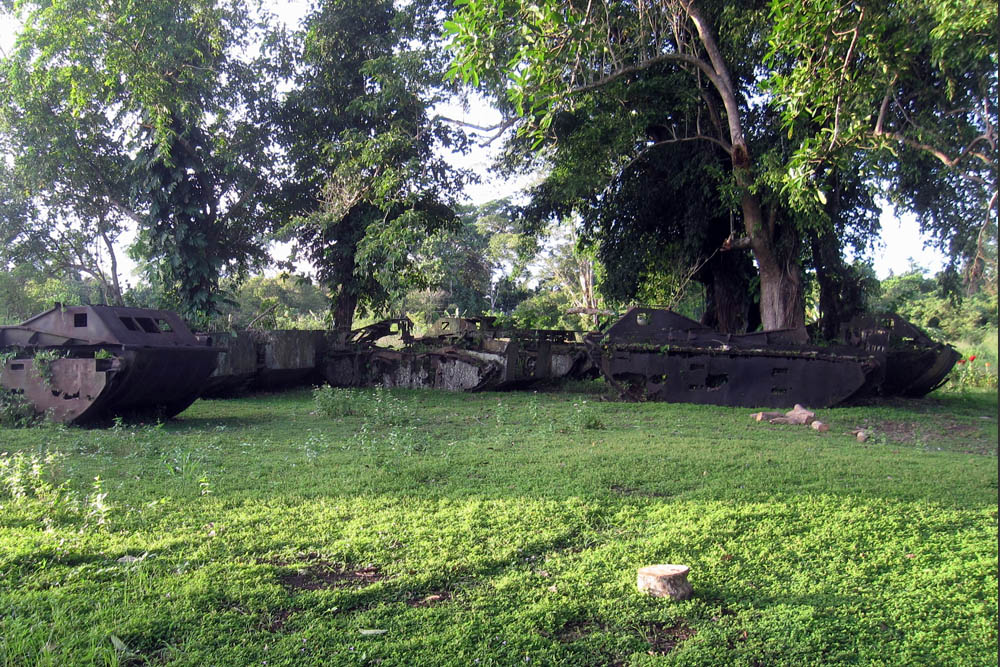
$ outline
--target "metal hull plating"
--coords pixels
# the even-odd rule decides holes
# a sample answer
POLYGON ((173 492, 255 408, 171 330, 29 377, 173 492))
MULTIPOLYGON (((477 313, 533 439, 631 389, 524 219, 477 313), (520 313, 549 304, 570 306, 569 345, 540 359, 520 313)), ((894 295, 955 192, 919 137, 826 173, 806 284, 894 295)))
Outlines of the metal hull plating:
POLYGON ((809 345, 806 329, 799 329, 732 335, 719 333, 670 311, 634 307, 603 334, 588 338, 588 347, 605 377, 626 400, 649 400, 754 407, 790 407, 797 403, 814 407, 825 407, 875 396, 922 396, 941 384, 959 356, 952 348, 936 343, 906 321, 892 314, 855 320, 843 333, 845 344, 825 346, 809 345))
POLYGON ((0 384, 8 390, 22 394, 37 411, 58 422, 79 424, 132 415, 167 418, 180 413, 200 395, 216 362, 217 350, 197 338, 176 315, 168 311, 94 306, 57 307, 15 327, 0 327, 0 349, 5 350, 0 384))

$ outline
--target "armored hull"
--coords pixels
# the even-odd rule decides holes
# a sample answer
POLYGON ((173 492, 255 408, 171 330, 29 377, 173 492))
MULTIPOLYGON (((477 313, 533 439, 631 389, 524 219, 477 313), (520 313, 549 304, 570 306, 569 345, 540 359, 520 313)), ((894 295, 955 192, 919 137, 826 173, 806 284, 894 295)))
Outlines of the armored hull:
POLYGON ((934 342, 898 316, 883 316, 870 321, 858 320, 845 333, 844 343, 819 346, 810 344, 805 328, 736 335, 718 333, 671 311, 648 308, 633 308, 603 334, 588 337, 588 349, 606 378, 625 399, 666 401, 753 407, 790 407, 797 403, 814 407, 826 407, 873 396, 922 396, 942 383, 958 357, 952 348, 934 342))
POLYGON ((0 384, 4 389, 22 394, 38 412, 45 413, 54 421, 79 424, 128 415, 148 415, 152 417, 171 417, 184 410, 198 397, 215 365, 217 349, 193 334, 181 318, 169 311, 87 305, 54 308, 15 326, 0 327, 0 346, 3 362, 0 384))
POLYGON ((324 370, 324 378, 333 386, 374 386, 441 389, 459 391, 500 390, 522 388, 538 383, 585 376, 592 367, 583 344, 576 340, 578 334, 570 331, 542 330, 507 330, 494 328, 491 318, 445 318, 437 322, 431 335, 415 339, 410 336, 410 322, 404 319, 389 320, 352 332, 345 337, 328 341, 324 370), (398 335, 403 346, 396 349, 375 346, 375 342, 386 335, 398 335))

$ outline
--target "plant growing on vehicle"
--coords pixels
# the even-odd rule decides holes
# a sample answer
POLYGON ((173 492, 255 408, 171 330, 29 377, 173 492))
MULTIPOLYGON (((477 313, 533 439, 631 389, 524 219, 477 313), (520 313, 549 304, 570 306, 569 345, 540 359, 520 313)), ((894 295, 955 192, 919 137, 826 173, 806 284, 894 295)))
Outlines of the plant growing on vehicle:
POLYGON ((52 373, 52 363, 57 360, 64 357, 64 353, 58 350, 38 350, 34 356, 34 365, 35 371, 38 375, 47 385, 51 384, 53 378, 52 373))

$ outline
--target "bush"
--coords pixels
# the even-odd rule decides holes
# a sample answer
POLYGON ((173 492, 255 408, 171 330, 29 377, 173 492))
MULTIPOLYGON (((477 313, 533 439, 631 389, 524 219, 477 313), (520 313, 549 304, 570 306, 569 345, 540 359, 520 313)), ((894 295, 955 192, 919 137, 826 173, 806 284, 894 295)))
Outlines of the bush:
POLYGON ((359 391, 353 389, 337 388, 327 385, 314 388, 313 398, 317 411, 331 418, 339 418, 361 414, 358 406, 362 404, 363 399, 359 391))
POLYGON ((951 389, 959 390, 989 388, 996 389, 998 385, 997 369, 994 364, 980 359, 975 355, 971 355, 958 361, 948 378, 946 386, 951 389))
POLYGON ((22 428, 31 426, 38 422, 40 418, 31 403, 24 398, 23 392, 0 388, 0 426, 8 428, 22 428))

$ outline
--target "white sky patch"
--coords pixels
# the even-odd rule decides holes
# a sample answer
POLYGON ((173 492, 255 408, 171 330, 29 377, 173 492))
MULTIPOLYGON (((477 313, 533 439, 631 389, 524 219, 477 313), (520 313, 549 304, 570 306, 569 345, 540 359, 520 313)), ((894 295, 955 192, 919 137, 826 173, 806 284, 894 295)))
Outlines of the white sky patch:
POLYGON ((891 207, 885 206, 880 220, 881 228, 880 241, 873 254, 873 263, 877 276, 883 280, 891 275, 898 275, 908 272, 914 264, 928 274, 933 275, 943 270, 946 264, 946 258, 940 250, 931 245, 932 238, 922 233, 915 217, 911 214, 896 216, 891 207))
MULTIPOLYGON (((490 167, 500 155, 504 137, 497 138, 487 145, 482 145, 489 139, 497 135, 497 131, 465 129, 473 136, 472 150, 464 155, 454 152, 446 152, 442 155, 454 167, 470 170, 480 178, 479 182, 468 184, 463 192, 472 204, 478 205, 518 194, 537 181, 539 177, 535 174, 519 175, 513 178, 505 178, 490 171, 490 167)), ((432 115, 439 115, 446 118, 485 128, 497 127, 503 119, 500 113, 489 105, 480 95, 471 94, 468 105, 463 105, 456 101, 437 105, 432 111, 432 115)))

